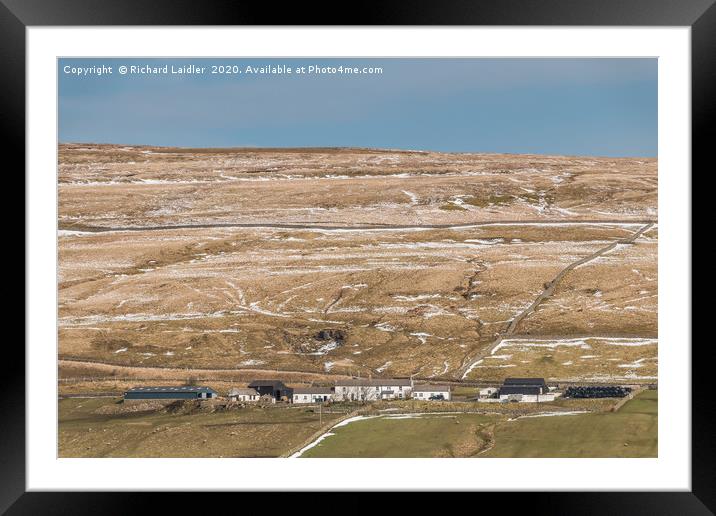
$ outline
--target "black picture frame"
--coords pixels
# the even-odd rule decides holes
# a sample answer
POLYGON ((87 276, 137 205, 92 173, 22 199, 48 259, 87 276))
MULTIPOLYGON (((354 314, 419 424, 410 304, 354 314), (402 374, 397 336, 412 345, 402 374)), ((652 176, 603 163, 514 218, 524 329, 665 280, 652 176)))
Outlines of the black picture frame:
MULTIPOLYGON (((0 72, 3 80, 0 98, 0 123, 5 128, 4 148, 14 151, 23 167, 25 135, 25 28, 34 26, 145 25, 377 25, 626 26, 691 26, 692 48, 692 169, 706 168, 711 146, 707 124, 713 120, 716 88, 716 8, 713 0, 455 0, 401 2, 392 0, 363 4, 350 12, 321 2, 275 4, 270 2, 159 0, 148 1, 126 0, 0 0, 0 72)), ((708 416, 712 407, 706 370, 708 346, 692 346, 692 490, 688 492, 497 493, 480 495, 480 503, 489 495, 502 506, 508 496, 510 509, 522 506, 532 511, 554 514, 712 514, 716 507, 715 432, 714 425, 708 416)), ((102 493, 51 493, 25 492, 25 399, 25 356, 22 350, 8 346, 6 355, 5 384, 13 395, 4 397, 1 419, 0 460, 0 510, 9 514, 125 514, 151 508, 146 499, 158 494, 102 493)), ((166 513, 176 508, 189 509, 189 497, 183 494, 162 498, 162 510, 166 513)), ((487 510, 488 504, 481 504, 473 510, 487 510)), ((401 504, 402 510, 410 510, 410 504, 401 504)))

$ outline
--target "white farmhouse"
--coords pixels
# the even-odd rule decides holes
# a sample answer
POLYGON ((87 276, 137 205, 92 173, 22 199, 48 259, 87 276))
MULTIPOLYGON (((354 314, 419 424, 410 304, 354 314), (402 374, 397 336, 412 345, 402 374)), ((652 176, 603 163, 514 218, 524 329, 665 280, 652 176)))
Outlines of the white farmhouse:
POLYGON ((410 398, 413 384, 412 379, 405 378, 403 379, 362 379, 342 380, 336 381, 335 392, 335 401, 369 401, 399 399, 406 399, 410 398))
POLYGON ((229 391, 228 396, 230 401, 249 402, 255 402, 259 401, 260 396, 258 392, 251 388, 234 388, 229 391))
POLYGON ((427 384, 423 385, 417 385, 412 388, 412 398, 419 400, 440 400, 451 401, 451 387, 446 385, 430 385, 427 384))
POLYGON ((334 397, 334 390, 330 387, 307 387, 305 388, 294 388, 292 398, 293 403, 320 403, 332 401, 334 397))

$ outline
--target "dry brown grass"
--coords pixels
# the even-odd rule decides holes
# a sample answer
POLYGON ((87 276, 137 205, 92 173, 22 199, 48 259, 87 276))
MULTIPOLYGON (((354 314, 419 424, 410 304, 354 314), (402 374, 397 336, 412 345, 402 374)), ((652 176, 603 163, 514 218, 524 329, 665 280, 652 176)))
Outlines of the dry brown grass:
MULTIPOLYGON (((278 151, 241 149, 196 151, 142 147, 68 145, 60 147, 59 225, 65 230, 92 227, 143 227, 184 224, 249 223, 337 226, 455 224, 521 220, 554 221, 595 220, 594 224, 548 225, 509 223, 458 228, 376 231, 334 231, 313 227, 153 229, 99 233, 61 233, 59 240, 60 356, 131 366, 152 366, 134 379, 181 380, 154 367, 217 369, 200 377, 220 383, 263 377, 259 370, 281 370, 283 379, 300 382, 330 379, 330 374, 399 375, 456 379, 461 362, 486 346, 564 266, 638 230, 640 220, 656 218, 656 160, 424 153, 313 149, 278 151), (325 329, 342 330, 344 337, 339 343, 318 337, 325 329), (599 221, 633 221, 633 226, 599 221), (235 370, 230 378, 221 369, 235 370)), ((517 335, 612 335, 657 336, 656 258, 657 227, 637 241, 567 274, 553 296, 520 324, 517 335)), ((562 356, 553 368, 523 367, 536 375, 560 378, 624 372, 611 361, 606 369, 561 367, 562 356)), ((81 370, 63 364, 63 389, 86 375, 101 375, 97 368, 81 370)), ((484 372, 494 380, 506 371, 484 372)))

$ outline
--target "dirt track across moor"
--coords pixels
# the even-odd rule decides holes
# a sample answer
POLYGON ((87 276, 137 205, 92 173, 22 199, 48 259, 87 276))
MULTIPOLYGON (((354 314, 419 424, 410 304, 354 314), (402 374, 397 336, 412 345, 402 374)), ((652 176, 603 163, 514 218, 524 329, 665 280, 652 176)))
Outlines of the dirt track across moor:
POLYGON ((645 225, 629 237, 618 240, 602 248, 597 251, 570 264, 559 272, 552 280, 545 284, 545 288, 537 297, 534 302, 512 319, 501 334, 486 348, 476 355, 464 360, 461 370, 463 380, 470 370, 471 365, 491 354, 493 351, 502 341, 506 337, 514 335, 520 322, 536 310, 539 305, 546 299, 553 295, 556 288, 565 275, 579 266, 587 263, 605 254, 614 249, 619 245, 626 245, 631 244, 643 234, 654 226, 653 221, 645 225))

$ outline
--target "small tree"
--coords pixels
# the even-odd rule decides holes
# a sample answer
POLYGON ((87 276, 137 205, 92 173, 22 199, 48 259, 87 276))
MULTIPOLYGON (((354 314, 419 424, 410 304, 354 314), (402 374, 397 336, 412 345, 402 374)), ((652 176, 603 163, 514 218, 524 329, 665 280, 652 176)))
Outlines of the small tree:
POLYGON ((198 382, 197 378, 194 376, 189 376, 185 381, 185 385, 188 386, 196 386, 198 382))
POLYGON ((369 397, 372 392, 372 387, 367 385, 363 385, 359 387, 359 397, 361 401, 365 403, 365 402, 370 401, 369 397))

